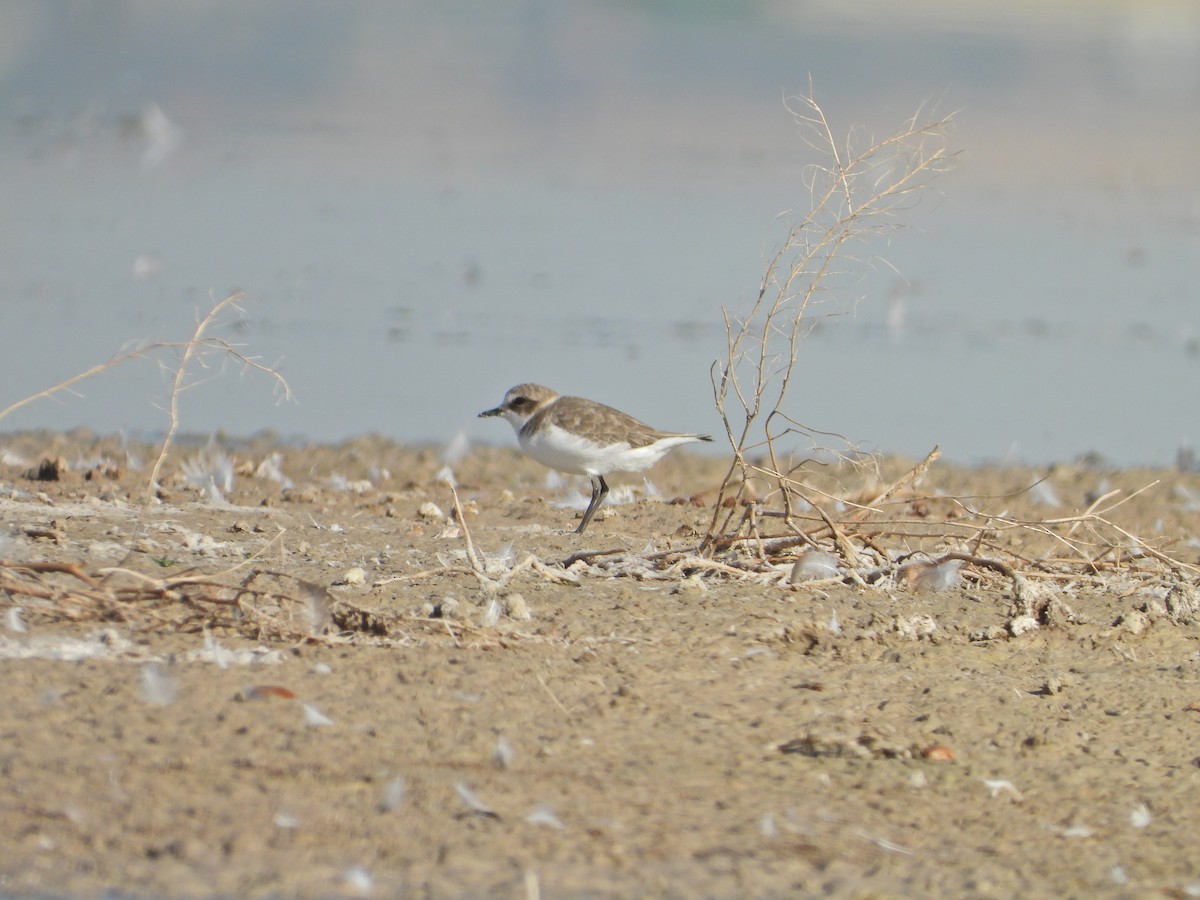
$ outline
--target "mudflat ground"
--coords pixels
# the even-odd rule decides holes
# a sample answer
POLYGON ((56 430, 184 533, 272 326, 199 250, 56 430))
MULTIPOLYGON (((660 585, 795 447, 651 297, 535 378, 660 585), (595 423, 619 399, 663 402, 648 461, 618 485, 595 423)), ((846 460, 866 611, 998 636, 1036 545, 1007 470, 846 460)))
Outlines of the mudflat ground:
MULTIPOLYGON (((778 549, 756 567, 752 545, 700 561, 688 554, 709 524, 721 462, 679 453, 649 473, 659 497, 639 491, 575 536, 576 510, 556 505, 570 487, 547 486, 545 470, 506 449, 475 449, 453 465, 467 529, 457 519, 438 453, 368 438, 333 447, 277 447, 267 439, 173 453, 157 500, 141 503, 153 449, 128 450, 88 435, 27 434, 0 439, 0 615, 0 893, 61 895, 790 896, 1197 896, 1200 892, 1200 610, 1196 609, 1200 476, 1073 466, 1046 471, 937 465, 875 524, 846 534, 893 557, 914 546, 1006 561, 1042 599, 1022 610, 1012 577, 970 562, 948 588, 890 571, 789 584, 795 549, 778 549), (981 510, 1040 526, 956 531, 952 525, 981 510), (1103 517, 1122 531, 1072 521, 1110 490, 1103 517), (29 478, 42 459, 61 459, 56 481, 29 478)), ((912 463, 885 460, 877 474, 853 469, 832 476, 845 498, 887 483, 912 463)), ((855 507, 827 501, 830 515, 850 519, 855 507)), ((781 520, 761 519, 763 533, 788 534, 781 520)))

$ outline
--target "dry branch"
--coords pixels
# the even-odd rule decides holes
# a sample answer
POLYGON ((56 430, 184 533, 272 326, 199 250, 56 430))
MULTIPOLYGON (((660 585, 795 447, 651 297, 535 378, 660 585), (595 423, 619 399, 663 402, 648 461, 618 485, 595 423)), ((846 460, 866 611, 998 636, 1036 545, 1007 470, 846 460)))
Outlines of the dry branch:
POLYGON ((829 121, 810 91, 791 112, 805 137, 826 159, 825 165, 809 167, 806 185, 810 210, 788 230, 786 238, 768 262, 755 299, 744 313, 736 316, 725 309, 726 347, 724 359, 715 362, 711 372, 715 403, 733 454, 715 501, 702 548, 710 552, 727 533, 732 517, 724 505, 730 495, 740 497, 742 487, 753 472, 767 476, 773 495, 790 517, 796 494, 789 451, 782 442, 793 434, 815 434, 787 412, 790 388, 803 343, 816 323, 818 306, 825 306, 824 316, 850 314, 857 302, 844 295, 845 281, 852 276, 850 248, 864 246, 899 226, 893 217, 928 189, 931 179, 947 167, 949 156, 943 142, 948 119, 917 114, 891 136, 858 149, 851 138, 843 145, 835 138, 829 121), (750 463, 751 453, 765 456, 765 464, 750 463))

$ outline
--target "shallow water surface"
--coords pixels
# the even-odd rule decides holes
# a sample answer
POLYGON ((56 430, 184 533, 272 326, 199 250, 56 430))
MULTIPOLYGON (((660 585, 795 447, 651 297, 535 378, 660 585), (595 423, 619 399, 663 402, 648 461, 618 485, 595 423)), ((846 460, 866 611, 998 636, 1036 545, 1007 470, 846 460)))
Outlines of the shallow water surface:
MULTIPOLYGON (((1176 3, 1035 5, 755 3, 685 7, 646 3, 454 3, 425 7, 382 3, 172 7, 132 0, 105 9, 16 2, 0 10, 0 168, 9 199, 0 210, 0 321, 8 338, 0 369, 0 408, 105 359, 131 340, 181 340, 213 298, 244 289, 244 313, 219 332, 285 374, 299 402, 276 404, 269 382, 232 364, 182 397, 184 428, 249 433, 263 428, 330 441, 370 430, 409 440, 512 440, 505 428, 473 419, 516 381, 534 380, 617 405, 661 427, 719 432, 708 371, 725 350, 722 310, 745 309, 788 220, 804 210, 806 166, 820 161, 793 124, 785 99, 812 87, 839 134, 887 135, 923 106, 956 114, 949 141, 955 165, 903 219, 904 228, 846 261, 860 277, 829 303, 835 313, 805 341, 787 412, 806 425, 889 451, 920 455, 936 443, 954 460, 1014 457, 1042 463, 1095 451, 1120 464, 1167 463, 1198 438, 1195 398, 1200 348, 1195 292, 1200 184, 1193 157, 1200 133, 1200 10, 1176 3)), ((120 368, 81 387, 85 396, 38 402, 0 420, 0 430, 42 427, 151 432, 163 428, 164 376, 153 363, 120 368)))

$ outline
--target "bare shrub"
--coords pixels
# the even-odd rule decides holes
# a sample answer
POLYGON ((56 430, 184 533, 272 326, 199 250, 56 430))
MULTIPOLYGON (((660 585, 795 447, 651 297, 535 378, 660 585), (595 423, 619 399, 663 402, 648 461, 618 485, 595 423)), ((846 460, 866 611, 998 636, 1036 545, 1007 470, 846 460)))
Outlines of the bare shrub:
POLYGON ((844 143, 840 143, 811 91, 788 107, 809 144, 824 160, 807 168, 805 182, 810 210, 788 230, 785 240, 768 262, 756 297, 743 314, 724 313, 727 340, 726 353, 711 369, 714 397, 732 452, 730 466, 718 492, 703 547, 711 548, 735 521, 746 486, 757 475, 789 516, 798 485, 793 476, 798 468, 787 445, 788 437, 808 436, 810 443, 817 433, 801 424, 790 410, 789 391, 803 344, 820 318, 851 313, 857 305, 851 290, 865 267, 877 261, 871 246, 901 226, 896 214, 914 205, 949 161, 944 138, 949 118, 937 118, 922 109, 893 135, 880 140, 865 139, 853 130, 844 143))

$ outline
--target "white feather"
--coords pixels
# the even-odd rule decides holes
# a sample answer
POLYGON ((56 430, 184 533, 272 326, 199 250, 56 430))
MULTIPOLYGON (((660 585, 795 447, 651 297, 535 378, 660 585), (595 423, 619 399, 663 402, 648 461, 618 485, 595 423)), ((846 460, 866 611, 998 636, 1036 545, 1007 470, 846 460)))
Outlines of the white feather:
POLYGON ((545 423, 541 429, 533 432, 518 432, 520 445, 529 456, 547 466, 567 473, 592 476, 618 471, 634 472, 643 470, 655 464, 671 449, 682 444, 700 441, 697 436, 685 435, 665 437, 651 444, 636 448, 625 442, 602 445, 585 437, 565 430, 552 423, 545 423))

